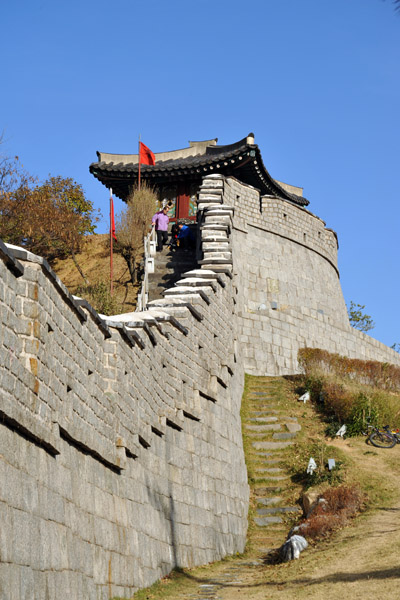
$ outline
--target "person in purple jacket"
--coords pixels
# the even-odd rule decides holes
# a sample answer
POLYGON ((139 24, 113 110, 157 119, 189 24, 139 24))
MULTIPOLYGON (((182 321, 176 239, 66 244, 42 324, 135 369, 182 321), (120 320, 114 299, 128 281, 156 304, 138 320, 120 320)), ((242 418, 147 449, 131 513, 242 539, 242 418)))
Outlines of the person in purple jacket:
POLYGON ((163 245, 167 243, 168 239, 168 226, 169 222, 168 211, 168 206, 165 206, 153 216, 152 221, 152 227, 155 227, 157 238, 157 251, 162 251, 163 245))

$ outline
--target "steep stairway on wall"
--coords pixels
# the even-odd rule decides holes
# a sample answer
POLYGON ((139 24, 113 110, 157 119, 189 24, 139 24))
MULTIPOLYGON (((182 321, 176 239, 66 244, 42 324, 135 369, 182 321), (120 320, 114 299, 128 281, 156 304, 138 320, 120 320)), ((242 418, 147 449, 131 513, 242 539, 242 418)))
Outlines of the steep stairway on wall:
POLYGON ((163 250, 155 255, 155 269, 154 273, 149 275, 149 301, 156 300, 163 297, 162 292, 166 289, 174 285, 174 283, 180 279, 182 274, 197 267, 197 264, 194 250, 184 250, 179 248, 174 250, 169 250, 168 246, 164 246, 163 250))

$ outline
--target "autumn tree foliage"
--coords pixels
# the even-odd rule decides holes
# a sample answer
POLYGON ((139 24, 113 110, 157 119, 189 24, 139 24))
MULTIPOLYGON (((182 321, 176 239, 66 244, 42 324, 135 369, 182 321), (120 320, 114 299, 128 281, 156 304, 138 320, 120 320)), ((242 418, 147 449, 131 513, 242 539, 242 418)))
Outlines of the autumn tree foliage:
POLYGON ((122 256, 126 262, 130 275, 132 284, 137 283, 137 271, 138 263, 143 253, 143 244, 144 236, 148 233, 151 223, 151 219, 156 209, 157 197, 153 190, 144 182, 141 186, 140 190, 136 188, 128 197, 126 209, 116 218, 116 234, 117 240, 115 248, 122 256))
POLYGON ((72 179, 59 176, 54 177, 50 176, 44 183, 38 184, 36 179, 25 172, 17 157, 0 159, 0 237, 5 241, 25 248, 50 260, 71 256, 84 279, 85 278, 76 260, 76 254, 80 249, 86 234, 93 233, 98 218, 91 201, 86 198, 82 186, 72 179))

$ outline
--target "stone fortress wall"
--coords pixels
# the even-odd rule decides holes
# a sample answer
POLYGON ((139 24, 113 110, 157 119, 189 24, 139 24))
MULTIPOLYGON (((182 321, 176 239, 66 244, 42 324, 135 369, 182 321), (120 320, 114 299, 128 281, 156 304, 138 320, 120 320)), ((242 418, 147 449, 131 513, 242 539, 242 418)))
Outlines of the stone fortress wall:
POLYGON ((309 211, 288 201, 272 197, 261 197, 257 190, 232 178, 227 178, 224 182, 223 202, 234 208, 232 243, 234 282, 238 290, 237 309, 240 343, 244 357, 245 372, 258 375, 284 375, 298 372, 297 353, 300 347, 317 347, 354 358, 375 360, 400 364, 400 355, 383 344, 350 326, 341 288, 337 263, 338 242, 336 234, 325 226, 324 222, 309 211))
MULTIPOLYGON (((0 378, 2 391, 0 409, 0 600, 84 598, 88 600, 105 600, 115 596, 126 597, 171 571, 174 566, 192 566, 217 560, 228 554, 242 551, 245 545, 249 489, 242 445, 240 407, 244 379, 243 362, 235 331, 235 306, 230 269, 216 274, 204 269, 187 274, 184 280, 147 311, 103 319, 85 302, 72 296, 43 259, 21 249, 0 243, 0 378)), ((214 213, 209 224, 216 226, 214 213)))
POLYGON ((243 549, 247 526, 248 490, 239 412, 245 370, 258 375, 298 373, 297 350, 301 346, 319 347, 351 356, 400 363, 399 354, 350 327, 337 273, 337 238, 314 214, 289 202, 259 195, 256 190, 231 178, 215 175, 205 177, 199 195, 200 268, 188 274, 160 300, 149 303, 147 311, 102 319, 85 301, 72 297, 44 260, 23 250, 0 243, 0 388, 0 600, 80 598, 102 600, 115 596, 128 597, 138 588, 146 586, 178 565, 187 566, 209 562, 243 549))

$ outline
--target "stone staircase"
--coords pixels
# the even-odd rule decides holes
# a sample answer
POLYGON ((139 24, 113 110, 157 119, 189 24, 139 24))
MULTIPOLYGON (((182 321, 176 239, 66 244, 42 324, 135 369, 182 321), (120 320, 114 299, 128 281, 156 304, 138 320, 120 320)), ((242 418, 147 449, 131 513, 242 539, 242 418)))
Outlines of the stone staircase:
POLYGON ((293 443, 293 439, 301 428, 296 417, 291 416, 279 400, 280 379, 266 378, 251 378, 246 397, 247 410, 244 411, 243 427, 246 436, 250 442, 246 455, 250 480, 255 506, 255 512, 251 517, 253 521, 252 536, 253 545, 259 557, 263 559, 272 551, 280 547, 284 542, 290 528, 287 523, 288 518, 301 515, 301 508, 288 501, 288 496, 292 495, 293 486, 289 475, 282 466, 283 455, 293 443))
POLYGON ((163 297, 163 291, 168 288, 173 286, 175 282, 182 278, 182 274, 197 267, 195 251, 191 249, 185 250, 178 248, 174 250, 169 250, 168 246, 164 246, 163 250, 155 255, 155 270, 153 274, 149 274, 149 301, 157 300, 163 297))

